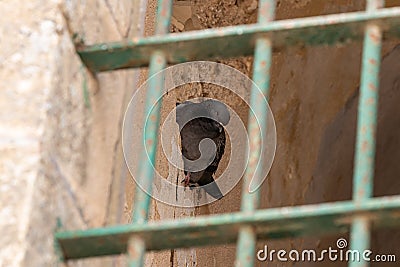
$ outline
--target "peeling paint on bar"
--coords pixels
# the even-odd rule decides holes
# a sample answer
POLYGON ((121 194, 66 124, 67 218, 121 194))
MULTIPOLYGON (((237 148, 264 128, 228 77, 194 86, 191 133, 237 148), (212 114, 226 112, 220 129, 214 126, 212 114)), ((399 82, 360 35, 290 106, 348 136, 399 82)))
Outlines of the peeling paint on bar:
MULTIPOLYGON (((152 192, 152 183, 154 176, 154 171, 153 167, 155 162, 159 128, 160 112, 160 104, 153 106, 162 95, 164 83, 163 76, 162 75, 149 81, 149 87, 152 89, 147 91, 145 98, 145 106, 143 122, 144 128, 143 136, 145 145, 147 151, 140 151, 140 158, 138 164, 140 164, 138 170, 137 179, 140 179, 142 188, 137 184, 135 192, 135 197, 133 203, 133 210, 132 223, 137 224, 146 224, 150 207, 151 198, 147 192, 152 192), (150 119, 146 121, 147 115, 150 115, 150 119)), ((166 34, 169 30, 172 8, 172 0, 159 0, 157 12, 156 35, 166 34)), ((144 255, 146 250, 146 244, 142 238, 138 237, 131 237, 129 245, 130 250, 128 256, 128 266, 135 267, 143 266, 144 255)), ((151 52, 149 71, 149 77, 157 73, 166 67, 166 58, 162 51, 156 50, 151 52)))
MULTIPOLYGON (((143 134, 145 145, 147 151, 141 151, 139 170, 137 178, 142 180, 141 184, 145 192, 143 192, 139 186, 136 187, 133 214, 133 223, 142 223, 147 221, 148 212, 150 204, 150 197, 146 192, 151 192, 152 181, 154 176, 153 169, 153 165, 155 161, 159 122, 160 105, 155 105, 153 109, 153 103, 156 103, 162 93, 164 81, 160 75, 159 79, 151 79, 148 86, 153 90, 147 90, 145 111, 144 112, 145 115, 152 113, 149 120, 145 121, 146 118, 143 118, 144 131, 147 135, 143 134)), ((162 52, 155 51, 152 58, 149 70, 149 77, 157 73, 166 67, 165 58, 162 52)))
MULTIPOLYGON (((357 203, 362 203, 373 196, 373 184, 375 156, 378 99, 379 77, 382 37, 382 32, 379 25, 375 23, 369 22, 365 29, 360 88, 360 94, 358 106, 357 132, 356 139, 353 185, 353 200, 357 203)), ((351 233, 351 250, 364 251, 370 248, 370 221, 364 217, 356 217, 353 223, 351 233)), ((367 12, 371 13, 378 12, 377 9, 384 6, 384 1, 378 0, 367 0, 367 12)), ((349 267, 363 267, 370 265, 363 259, 359 262, 350 262, 349 267)))
MULTIPOLYGON (((266 128, 267 122, 266 103, 260 100, 257 93, 259 89, 267 99, 269 95, 270 69, 272 57, 272 44, 270 38, 262 37, 256 40, 254 55, 253 72, 253 79, 254 83, 251 90, 250 101, 250 109, 248 123, 249 147, 250 154, 247 168, 246 169, 242 186, 241 212, 246 213, 250 213, 255 211, 259 207, 260 193, 260 188, 254 192, 250 192, 250 184, 252 179, 259 180, 263 177, 256 179, 252 177, 261 175, 257 170, 258 159, 261 157, 261 149, 260 144, 263 136, 267 132, 266 128)), ((256 241, 257 239, 255 229, 248 226, 244 226, 239 230, 235 267, 254 266, 256 241)), ((259 0, 258 23, 261 25, 266 25, 274 19, 276 5, 275 0, 259 0)))
POLYGON ((145 253, 145 244, 142 238, 136 236, 132 236, 128 241, 127 247, 128 261, 128 266, 143 266, 144 257, 145 253))
POLYGON ((191 217, 178 220, 167 220, 159 222, 150 222, 146 224, 131 224, 84 230, 60 232, 56 233, 55 237, 63 253, 66 260, 105 255, 115 255, 127 252, 127 244, 130 237, 139 235, 145 242, 147 251, 154 250, 166 250, 174 248, 194 247, 212 245, 233 243, 237 241, 239 230, 242 226, 251 226, 256 232, 258 239, 263 238, 274 239, 312 235, 318 235, 348 232, 353 219, 360 215, 373 221, 373 228, 400 226, 400 196, 374 198, 361 203, 349 201, 290 207, 276 208, 255 211, 249 214, 240 212, 210 216, 191 217))
POLYGON ((269 37, 273 42, 273 49, 278 50, 291 46, 318 45, 333 45, 339 43, 345 43, 352 40, 362 40, 366 23, 371 22, 380 26, 387 35, 400 37, 400 7, 381 9, 375 12, 356 12, 286 20, 274 21, 267 24, 257 24, 234 26, 221 28, 153 36, 120 42, 87 46, 78 50, 79 55, 88 68, 95 72, 148 66, 152 52, 156 50, 163 51, 167 59, 167 63, 172 64, 195 60, 202 60, 252 55, 255 47, 255 42, 258 37, 269 37))

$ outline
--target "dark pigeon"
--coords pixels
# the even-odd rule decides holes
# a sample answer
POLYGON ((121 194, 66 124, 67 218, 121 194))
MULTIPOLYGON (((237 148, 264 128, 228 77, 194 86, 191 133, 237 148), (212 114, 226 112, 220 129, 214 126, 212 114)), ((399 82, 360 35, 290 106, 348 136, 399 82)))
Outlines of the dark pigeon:
POLYGON ((182 104, 177 103, 176 112, 176 121, 179 127, 181 138, 181 149, 184 160, 184 167, 185 179, 182 181, 185 186, 206 186, 204 188, 207 193, 216 199, 224 197, 214 179, 213 175, 216 171, 220 161, 224 153, 226 140, 225 132, 223 126, 228 124, 230 117, 229 112, 225 104, 215 100, 206 100, 197 104, 186 100, 182 104), (205 139, 209 139, 207 143, 200 145, 200 142, 205 139), (197 161, 192 163, 186 160, 197 161), (211 140, 214 142, 215 146, 211 144, 211 140))

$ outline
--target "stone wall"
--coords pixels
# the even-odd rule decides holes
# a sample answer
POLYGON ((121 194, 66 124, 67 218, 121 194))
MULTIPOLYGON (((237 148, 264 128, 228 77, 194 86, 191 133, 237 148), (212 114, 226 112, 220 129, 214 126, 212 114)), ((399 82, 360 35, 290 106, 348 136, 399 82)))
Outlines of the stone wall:
MULTIPOLYGON (((64 229, 81 229, 128 221, 125 210, 125 181, 127 171, 121 156, 120 129, 126 103, 133 91, 137 74, 132 71, 123 71, 93 75, 86 70, 76 53, 71 37, 76 34, 86 43, 120 40, 138 33, 137 10, 133 10, 134 1, 34 1, 1 1, 0 36, 1 43, 0 62, 0 102, 1 110, 0 143, 1 203, 0 218, 0 266, 54 266, 56 260, 53 247, 53 235, 58 217, 64 229)), ((92 267, 97 262, 104 264, 105 259, 85 261, 92 267)))
MULTIPOLYGON (((144 81, 147 73, 128 70, 93 75, 86 70, 75 51, 71 36, 75 35, 87 44, 119 40, 140 34, 151 35, 154 27, 155 1, 127 1, 105 0, 69 1, 0 1, 0 89, 1 126, 0 132, 0 266, 53 266, 56 262, 53 246, 53 235, 58 217, 64 229, 80 229, 129 222, 135 185, 123 162, 121 146, 121 125, 125 108, 139 80, 144 81), (140 11, 133 6, 148 6, 144 27, 140 11)), ((354 123, 342 118, 354 119, 354 101, 359 83, 361 43, 331 47, 293 48, 273 54, 270 104, 276 120, 278 142, 276 156, 270 175, 263 187, 262 208, 346 199, 350 199, 351 166, 354 123), (333 134, 342 126, 348 134, 333 134), (344 151, 334 149, 345 146, 344 151)), ((209 1, 180 1, 175 6, 172 31, 182 31, 255 22, 257 9, 253 1, 209 1), (191 14, 187 16, 181 12, 188 12, 188 3, 191 14)), ((380 104, 385 107, 378 134, 382 141, 378 141, 378 173, 387 178, 376 181, 376 195, 394 194, 400 191, 394 178, 399 174, 394 163, 398 157, 394 152, 387 156, 386 150, 398 146, 398 129, 389 122, 399 119, 388 115, 396 113, 397 107, 390 100, 396 97, 397 76, 390 71, 394 61, 385 62, 386 81, 382 82, 386 95, 380 104)), ((149 253, 146 258, 147 266, 233 266, 235 245, 212 247, 149 253)), ((278 1, 277 19, 283 19, 360 10, 364 8, 364 1, 337 0, 333 1, 278 1)), ((153 201, 150 215, 153 220, 239 211, 241 189, 238 185, 233 191, 220 201, 205 207, 190 209, 175 208, 153 201)), ((207 88, 200 90, 188 87, 183 91, 169 96, 163 107, 163 118, 175 101, 208 94, 237 105, 235 97, 207 88)), ((272 247, 287 248, 316 247, 335 242, 335 236, 328 239, 309 239, 268 242, 272 247)), ((390 232, 374 233, 373 247, 387 253, 396 245, 397 236, 390 232), (382 243, 389 244, 387 250, 382 243)), ((124 258, 102 258, 75 262, 70 265, 121 266, 124 258)), ((251 76, 252 58, 237 58, 223 62, 251 76)), ((168 174, 166 159, 159 152, 157 166, 161 173, 168 174)), ((393 49, 397 42, 384 41, 383 56, 393 49)), ((246 121, 247 108, 238 106, 238 114, 246 121)), ((387 1, 389 5, 395 5, 397 1, 387 1)), ((260 249, 266 241, 260 241, 260 249)))

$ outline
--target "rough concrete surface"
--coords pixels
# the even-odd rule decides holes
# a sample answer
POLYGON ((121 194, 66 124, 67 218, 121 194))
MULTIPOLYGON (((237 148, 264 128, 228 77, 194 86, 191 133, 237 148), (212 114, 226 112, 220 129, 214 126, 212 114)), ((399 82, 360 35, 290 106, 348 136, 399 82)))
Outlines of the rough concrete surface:
MULTIPOLYGON (((125 167, 119 153, 120 125, 125 107, 125 94, 133 90, 134 78, 131 71, 101 74, 95 79, 85 69, 76 53, 70 37, 75 32, 87 43, 119 40, 132 34, 135 29, 128 31, 122 22, 133 21, 131 3, 123 3, 103 1, 38 1, 1 1, 0 36, 1 43, 0 62, 1 148, 0 239, 0 266, 54 266, 56 260, 53 247, 53 233, 56 227, 56 218, 60 218, 64 229, 75 229, 99 226, 123 221, 124 197, 124 183, 118 183, 125 167), (120 12, 116 18, 113 12, 120 12), (86 89, 89 97, 84 97, 86 89)), ((105 259, 84 261, 93 267, 98 263, 105 264, 105 259)))
MULTIPOLYGON (((87 44, 120 40, 141 34, 152 35, 154 28, 155 0, 140 2, 148 5, 144 26, 141 22, 140 10, 134 7, 135 1, 99 0, 75 1, 11 0, 0 2, 0 118, 0 266, 54 266, 57 260, 54 254, 53 239, 57 217, 61 220, 63 229, 80 229, 129 222, 135 185, 125 166, 121 146, 121 126, 125 108, 136 87, 146 79, 146 71, 137 72, 130 70, 112 72, 93 75, 85 69, 75 51, 71 36, 75 34, 87 44)), ((261 206, 265 208, 350 199, 356 109, 362 47, 359 42, 339 46, 323 47, 292 48, 273 54, 270 104, 275 117, 278 141, 275 160, 267 181, 263 184, 261 206)), ((398 113, 400 55, 396 40, 384 41, 382 55, 387 55, 382 63, 378 129, 375 192, 377 196, 399 194, 400 186, 396 178, 400 173, 397 164, 399 157, 399 118, 398 113)), ((252 0, 206 1, 175 1, 171 31, 177 32, 256 22, 257 2, 252 0)), ((233 266, 235 257, 235 245, 147 253, 145 266, 233 266)), ((365 7, 365 1, 345 0, 277 0, 276 20, 361 10, 365 7)), ((152 200, 150 218, 155 220, 231 212, 240 210, 240 184, 219 202, 193 209, 176 208, 152 200)), ((163 99, 162 121, 177 102, 193 97, 206 96, 220 99, 234 107, 242 119, 246 122, 248 108, 238 97, 214 86, 194 84, 182 87, 163 99)), ((258 249, 268 244, 270 248, 324 248, 335 243, 338 235, 324 238, 309 238, 259 242, 258 249)), ((397 253, 399 258, 399 231, 387 230, 373 232, 372 250, 382 253, 397 253)), ((123 266, 123 256, 71 262, 68 266, 123 266)), ((251 77, 252 57, 218 61, 234 67, 251 77)), ((161 174, 168 176, 170 168, 159 148, 156 167, 161 174)), ((276 263, 267 266, 309 266, 312 264, 276 263)), ((216 175, 226 167, 231 143, 216 175)), ((324 263, 320 266, 345 266, 345 263, 324 263)), ((398 1, 386 1, 388 6, 399 5, 398 1)))

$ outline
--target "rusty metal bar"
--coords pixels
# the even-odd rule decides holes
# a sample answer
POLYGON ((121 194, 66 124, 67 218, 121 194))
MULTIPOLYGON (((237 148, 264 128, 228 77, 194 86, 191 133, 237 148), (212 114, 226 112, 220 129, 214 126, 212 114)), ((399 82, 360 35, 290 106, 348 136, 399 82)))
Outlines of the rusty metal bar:
MULTIPOLYGON (((138 172, 138 179, 140 179, 140 184, 143 188, 138 185, 136 187, 133 214, 133 223, 143 223, 147 221, 149 207, 151 198, 148 193, 151 193, 151 189, 154 173, 153 165, 155 162, 158 132, 159 122, 160 105, 153 106, 158 100, 162 94, 164 82, 160 74, 158 77, 149 80, 149 87, 152 90, 147 90, 146 101, 144 113, 143 126, 144 131, 143 135, 145 147, 147 151, 140 151, 141 159, 140 157, 138 172)), ((161 52, 155 51, 153 54, 149 71, 149 77, 157 73, 161 70, 165 68, 166 65, 165 58, 161 52)))
POLYGON ((253 55, 256 39, 263 36, 272 38, 274 49, 279 50, 290 46, 319 45, 326 44, 331 45, 348 42, 352 40, 362 40, 366 23, 371 22, 380 25, 387 36, 400 36, 400 7, 382 9, 375 12, 355 12, 276 21, 265 24, 256 24, 225 27, 180 33, 175 33, 134 39, 130 41, 97 44, 78 48, 79 55, 88 68, 95 72, 148 66, 152 52, 156 50, 163 51, 169 64, 181 63, 186 61, 211 59, 253 55))
MULTIPOLYGON (((266 132, 267 122, 266 103, 260 100, 259 89, 267 99, 269 95, 270 69, 272 57, 272 44, 269 38, 263 37, 257 39, 254 53, 253 74, 253 79, 254 83, 251 90, 250 101, 250 107, 248 125, 249 145, 250 152, 249 163, 246 169, 242 186, 241 211, 247 214, 253 213, 259 207, 260 189, 253 192, 249 190, 251 181, 256 176, 262 175, 261 170, 256 168, 261 155, 261 141, 266 132)), ((253 266, 255 257, 256 235, 255 229, 249 226, 243 226, 239 231, 235 265, 238 267, 243 266, 253 266)), ((275 0, 259 0, 258 21, 259 25, 267 24, 273 20, 275 15, 275 0)), ((263 178, 256 178, 257 181, 263 178)))
MULTIPOLYGON (((360 94, 358 108, 357 132, 353 184, 353 200, 358 204, 362 203, 373 196, 373 182, 375 158, 376 132, 378 98, 380 59, 382 40, 382 32, 378 24, 370 22, 367 25, 365 30, 360 87, 360 94)), ((370 221, 365 217, 358 217, 354 219, 351 234, 351 249, 362 252, 370 248, 370 221)), ((378 0, 367 0, 367 13, 372 13, 379 12, 376 10, 384 5, 384 1, 378 0)), ((369 263, 362 260, 350 262, 351 267, 369 266, 369 263)))
POLYGON ((311 235, 316 236, 331 233, 341 233, 348 232, 353 218, 358 215, 365 216, 373 220, 373 228, 400 226, 400 196, 384 197, 370 199, 360 204, 349 201, 290 207, 275 208, 262 210, 258 210, 253 213, 244 214, 240 212, 208 216, 190 217, 177 220, 168 220, 143 224, 131 224, 84 230, 59 232, 55 234, 55 238, 66 260, 106 255, 116 255, 127 252, 128 239, 136 235, 145 241, 147 251, 152 250, 164 250, 183 247, 190 247, 234 243, 237 241, 238 233, 243 226, 247 226, 255 230, 258 238, 276 239, 311 235))
POLYGON ((127 247, 128 261, 128 266, 143 266, 144 258, 146 247, 143 239, 139 237, 135 236, 134 236, 128 239, 127 247))
MULTIPOLYGON (((164 83, 164 79, 162 74, 148 81, 150 89, 146 93, 145 107, 143 121, 144 128, 143 137, 145 144, 146 151, 140 151, 139 167, 137 177, 141 183, 136 185, 133 213, 133 224, 146 224, 150 207, 151 196, 149 195, 152 191, 152 183, 154 176, 154 169, 158 137, 160 114, 160 104, 153 106, 162 95, 164 83)), ((158 0, 157 18, 155 34, 160 35, 165 35, 169 30, 172 8, 172 0, 158 0)), ((135 267, 143 266, 143 262, 146 243, 140 237, 136 236, 130 238, 131 242, 128 258, 128 266, 135 267)), ((149 77, 157 73, 166 67, 166 58, 162 51, 156 50, 150 55, 149 77)))

